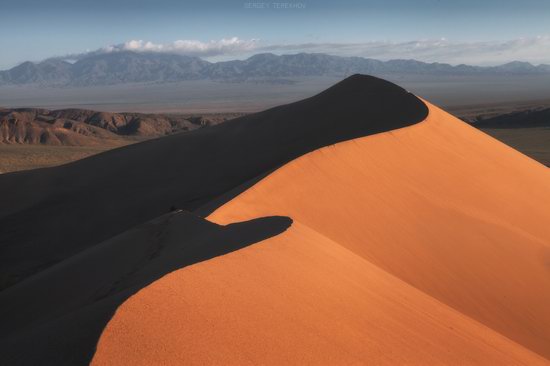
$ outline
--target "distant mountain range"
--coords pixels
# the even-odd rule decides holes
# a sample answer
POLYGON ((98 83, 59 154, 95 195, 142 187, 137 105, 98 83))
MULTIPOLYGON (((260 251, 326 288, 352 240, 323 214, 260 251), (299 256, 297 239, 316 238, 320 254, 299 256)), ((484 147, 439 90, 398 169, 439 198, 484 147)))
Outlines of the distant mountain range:
POLYGON ((0 72, 0 85, 18 85, 33 84, 47 86, 84 86, 150 82, 175 82, 189 80, 210 80, 230 82, 244 82, 248 81, 274 83, 291 83, 300 77, 326 76, 343 77, 357 73, 381 76, 388 75, 441 75, 544 74, 550 73, 550 65, 541 65, 535 66, 529 63, 517 61, 498 66, 487 67, 463 65, 454 66, 442 63, 427 63, 414 60, 394 60, 386 61, 357 57, 344 57, 304 53, 290 55, 258 54, 244 60, 235 60, 212 63, 196 57, 159 53, 149 53, 124 51, 90 55, 82 57, 77 62, 71 62, 58 58, 48 59, 39 63, 25 62, 11 69, 0 72))

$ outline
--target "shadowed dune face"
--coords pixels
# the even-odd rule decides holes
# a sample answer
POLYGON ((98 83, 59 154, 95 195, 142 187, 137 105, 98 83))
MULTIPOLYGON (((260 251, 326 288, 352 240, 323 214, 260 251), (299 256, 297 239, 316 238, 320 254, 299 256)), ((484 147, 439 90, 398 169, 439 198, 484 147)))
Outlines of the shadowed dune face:
POLYGON ((59 167, 0 175, 0 191, 11 193, 2 198, 0 206, 0 289, 8 287, 85 249, 163 214, 172 205, 188 210, 193 210, 234 188, 285 163, 306 153, 337 142, 414 124, 425 118, 428 109, 418 98, 392 83, 372 77, 356 75, 311 98, 232 120, 221 125, 185 134, 175 135, 114 150, 59 167))
POLYGON ((169 363, 173 364, 356 364, 368 361, 377 364, 410 364, 547 365, 550 354, 550 272, 549 267, 550 173, 548 169, 430 105, 430 114, 422 124, 342 143, 312 152, 282 167, 215 211, 208 219, 222 224, 267 215, 287 215, 295 220, 292 229, 265 242, 216 259, 179 270, 145 288, 121 306, 100 339, 93 365, 169 363))
POLYGON ((95 351, 97 342, 103 329, 119 305, 142 288, 172 271, 234 251, 282 232, 290 226, 292 220, 282 217, 270 217, 222 226, 214 224, 190 213, 178 212, 163 216, 102 243, 43 272, 20 284, 0 293, 0 365, 83 365, 89 363, 95 351))

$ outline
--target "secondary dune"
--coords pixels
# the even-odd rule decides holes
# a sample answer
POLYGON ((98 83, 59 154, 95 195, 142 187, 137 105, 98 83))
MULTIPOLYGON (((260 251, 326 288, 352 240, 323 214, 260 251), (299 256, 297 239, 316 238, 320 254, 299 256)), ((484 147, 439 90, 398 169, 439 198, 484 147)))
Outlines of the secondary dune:
POLYGON ((547 364, 544 359, 421 292, 329 239, 295 221, 293 226, 282 234, 237 252, 174 272, 144 289, 121 306, 101 337, 92 365, 303 365, 355 365, 362 364, 385 365, 542 365, 547 364))
POLYGON ((550 226, 550 184, 550 172, 543 166, 428 104, 430 113, 421 124, 349 141, 314 151, 288 163, 215 211, 208 219, 221 224, 270 215, 290 216, 295 222, 287 232, 258 244, 172 273, 139 292, 121 306, 102 335, 93 364, 265 364, 468 364, 491 365, 548 364, 550 337, 550 226))
POLYGON ((282 232, 290 226, 291 220, 287 218, 272 217, 224 226, 214 224, 189 212, 176 211, 162 216, 97 245, 27 280, 0 293, 0 365, 53 365, 88 365, 94 353, 101 332, 119 305, 139 290, 172 271, 198 262, 234 251, 282 232))

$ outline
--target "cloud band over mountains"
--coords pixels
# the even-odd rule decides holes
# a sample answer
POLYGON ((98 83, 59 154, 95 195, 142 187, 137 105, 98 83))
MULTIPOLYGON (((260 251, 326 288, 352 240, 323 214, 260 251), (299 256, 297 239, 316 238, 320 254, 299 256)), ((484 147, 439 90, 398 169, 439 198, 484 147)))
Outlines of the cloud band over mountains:
POLYGON ((242 40, 237 37, 225 38, 219 40, 212 40, 208 42, 203 42, 196 40, 179 40, 169 43, 154 43, 149 41, 137 40, 131 40, 124 43, 109 46, 101 49, 95 52, 137 51, 154 52, 177 53, 203 57, 207 57, 228 54, 237 54, 254 50, 257 46, 258 40, 254 39, 248 40, 242 40))
POLYGON ((92 52, 97 53, 123 51, 152 52, 178 53, 207 58, 228 56, 237 57, 247 57, 254 53, 265 52, 281 53, 317 52, 343 56, 356 56, 372 58, 383 60, 398 59, 413 59, 425 62, 441 62, 453 64, 490 65, 495 65, 517 60, 530 62, 534 64, 550 63, 550 36, 540 36, 531 38, 521 38, 503 41, 458 42, 445 39, 433 39, 402 42, 376 41, 349 43, 317 43, 271 44, 255 39, 244 40, 237 37, 226 38, 204 42, 197 40, 178 40, 168 43, 157 43, 141 40, 131 40, 123 43, 102 48, 92 52))

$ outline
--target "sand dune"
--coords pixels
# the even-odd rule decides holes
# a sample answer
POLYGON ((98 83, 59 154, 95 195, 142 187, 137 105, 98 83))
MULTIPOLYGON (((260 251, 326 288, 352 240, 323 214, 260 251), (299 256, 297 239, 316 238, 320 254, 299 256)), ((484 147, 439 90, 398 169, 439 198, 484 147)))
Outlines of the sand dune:
POLYGON ((550 337, 550 277, 549 264, 550 174, 546 168, 431 105, 429 117, 418 125, 342 143, 314 151, 283 166, 214 212, 209 219, 222 224, 268 215, 287 215, 295 220, 291 229, 260 244, 171 273, 138 293, 121 306, 101 337, 93 364, 149 364, 155 362, 170 364, 360 364, 436 364, 521 365, 548 364, 550 337))
POLYGON ((448 364, 509 365, 544 365, 545 360, 506 338, 437 301, 320 234, 295 221, 293 226, 283 234, 234 253, 172 273, 138 293, 119 309, 102 336, 92 365, 149 365, 153 364, 184 365, 214 364, 219 365, 300 365, 399 364, 422 365, 448 364))
POLYGON ((269 214, 283 214, 303 223, 419 289, 546 357, 550 357, 550 225, 550 171, 545 167, 456 119, 431 105, 430 114, 425 122, 411 127, 344 143, 314 152, 292 162, 223 207, 210 217, 216 222, 234 221, 269 214))
POLYGON ((0 293, 0 365, 87 365, 92 358, 101 332, 119 305, 143 287, 172 271, 195 263, 234 251, 282 232, 291 224, 291 219, 271 217, 223 226, 219 226, 188 212, 174 212, 160 217, 106 241, 42 272, 23 282, 0 293))
POLYGON ((314 97, 192 133, 140 143, 57 168, 0 176, 0 190, 9 193, 0 207, 0 277, 9 287, 0 293, 0 364, 87 364, 101 335, 92 361, 94 365, 207 364, 280 364, 550 365, 550 192, 549 169, 388 82, 356 75, 314 97), (172 204, 195 212, 165 214, 172 204))
POLYGON ((0 192, 11 192, 3 196, 0 206, 0 289, 10 286, 105 240, 166 213, 172 205, 191 211, 234 188, 310 151, 339 142, 417 123, 426 117, 427 108, 418 98, 399 87, 384 80, 362 75, 355 75, 308 99, 238 118, 210 128, 174 135, 113 150, 69 164, 53 168, 0 175, 0 192))

